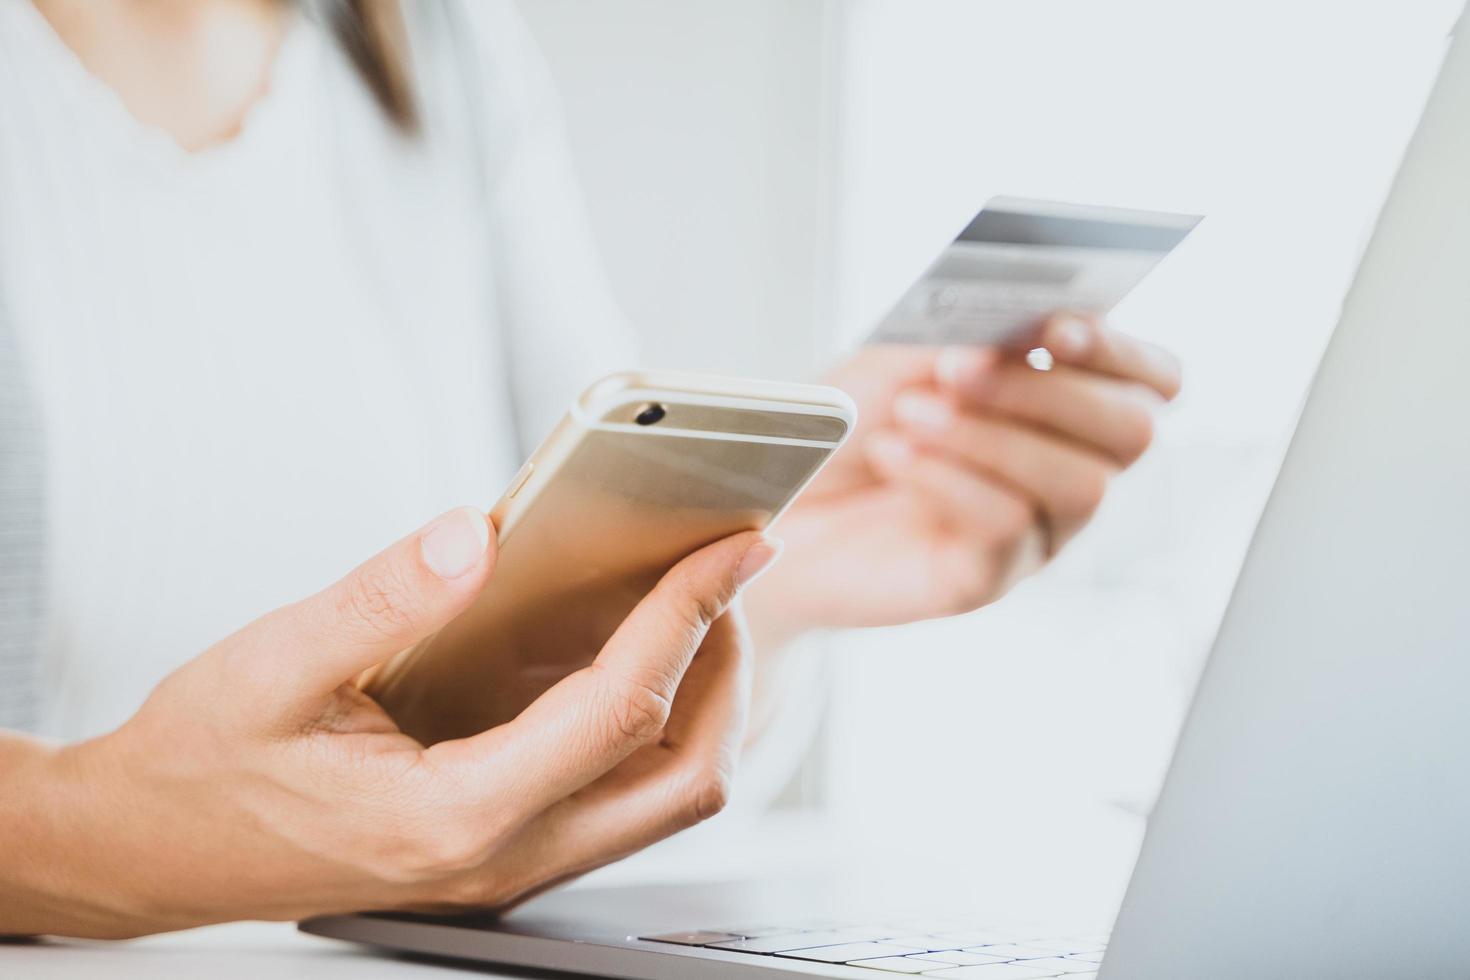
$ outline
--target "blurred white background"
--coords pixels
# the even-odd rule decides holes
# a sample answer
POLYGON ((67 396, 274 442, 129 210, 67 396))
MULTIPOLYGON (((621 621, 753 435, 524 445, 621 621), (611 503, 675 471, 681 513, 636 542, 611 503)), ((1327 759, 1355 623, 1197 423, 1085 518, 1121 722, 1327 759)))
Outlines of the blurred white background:
POLYGON ((1157 448, 1118 484, 1094 526, 1048 570, 999 604, 958 620, 837 637, 828 723, 802 792, 854 827, 889 840, 960 834, 1021 849, 1065 834, 1087 839, 1083 823, 1101 812, 1136 827, 1156 796, 1180 721, 1307 385, 1377 208, 1434 74, 1460 0, 1248 0, 1212 5, 1152 0, 617 0, 521 0, 558 78, 597 233, 621 299, 661 364, 765 375, 809 375, 861 335, 989 196, 1001 193, 1204 213, 1195 235, 1116 312, 1114 324, 1173 348, 1186 363, 1186 392, 1165 420, 1157 448))

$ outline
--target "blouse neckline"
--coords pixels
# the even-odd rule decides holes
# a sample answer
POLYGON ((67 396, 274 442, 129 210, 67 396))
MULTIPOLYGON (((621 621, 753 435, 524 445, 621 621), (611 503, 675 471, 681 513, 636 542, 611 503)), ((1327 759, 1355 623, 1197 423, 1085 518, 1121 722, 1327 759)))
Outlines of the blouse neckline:
POLYGON ((193 150, 186 148, 167 130, 138 118, 112 86, 92 72, 30 0, 4 0, 0 8, 15 8, 23 47, 29 46, 46 65, 70 111, 86 117, 77 124, 89 127, 139 157, 170 169, 205 170, 251 154, 256 146, 270 142, 269 135, 284 124, 309 58, 312 26, 300 13, 291 13, 261 91, 246 110, 234 135, 193 150))

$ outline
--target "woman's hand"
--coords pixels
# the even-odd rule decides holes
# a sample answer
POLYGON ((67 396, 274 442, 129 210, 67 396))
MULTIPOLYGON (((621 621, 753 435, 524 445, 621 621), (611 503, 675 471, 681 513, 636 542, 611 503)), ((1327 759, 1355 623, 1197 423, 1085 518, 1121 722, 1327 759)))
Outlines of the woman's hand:
POLYGON ((866 347, 827 380, 851 393, 860 408, 860 425, 850 442, 782 521, 788 556, 748 597, 747 606, 762 649, 780 644, 808 628, 883 625, 964 612, 991 602, 1050 557, 1085 525, 1097 507, 1111 478, 1138 458, 1152 441, 1154 413, 1179 390, 1179 365, 1163 350, 1072 315, 1058 315, 1045 324, 1040 342, 1056 357, 1052 371, 1034 370, 1021 355, 983 348, 866 347))
POLYGON ((454 511, 377 556, 324 592, 264 616, 166 678, 132 720, 105 737, 59 749, 10 735, 0 738, 0 933, 123 937, 237 918, 288 919, 355 909, 505 907, 708 817, 722 807, 743 733, 749 669, 743 624, 729 611, 740 587, 774 559, 777 549, 757 533, 742 534, 710 545, 677 565, 630 615, 591 666, 565 678, 506 726, 426 748, 397 731, 390 717, 350 683, 360 672, 436 630, 466 607, 490 578, 495 557, 489 523, 469 508, 454 511))

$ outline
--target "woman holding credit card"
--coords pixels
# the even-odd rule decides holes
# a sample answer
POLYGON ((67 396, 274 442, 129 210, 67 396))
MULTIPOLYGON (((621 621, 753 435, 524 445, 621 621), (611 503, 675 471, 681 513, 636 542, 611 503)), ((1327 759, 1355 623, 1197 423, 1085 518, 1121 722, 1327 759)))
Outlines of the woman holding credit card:
POLYGON ((511 4, 219 0, 143 5, 113 0, 22 0, 0 5, 0 541, 0 900, 0 934, 136 935, 239 918, 287 919, 359 909, 506 907, 710 816, 724 805, 742 745, 794 757, 804 745, 774 745, 783 673, 804 633, 950 615, 987 604, 1050 557, 1088 521, 1112 477, 1148 447, 1155 411, 1179 389, 1170 356, 1080 315, 1053 315, 1038 339, 1055 362, 1043 372, 1008 347, 869 345, 828 375, 859 403, 858 431, 778 525, 786 548, 753 531, 716 542, 675 565, 595 657, 505 726, 427 747, 408 737, 352 679, 447 624, 495 582, 495 533, 481 508, 586 382, 636 360, 592 255, 542 66, 511 4))
POLYGON ((868 346, 826 379, 851 394, 859 405, 859 433, 782 520, 787 557, 746 603, 759 632, 777 642, 805 628, 884 625, 969 611, 993 600, 1056 553, 1092 517, 1112 477, 1139 458, 1152 441, 1155 414, 1180 391, 1180 368, 1171 354, 1080 315, 1062 312, 1046 320, 1038 344, 1053 356, 1049 370, 1036 370, 1023 352, 987 347, 868 346))

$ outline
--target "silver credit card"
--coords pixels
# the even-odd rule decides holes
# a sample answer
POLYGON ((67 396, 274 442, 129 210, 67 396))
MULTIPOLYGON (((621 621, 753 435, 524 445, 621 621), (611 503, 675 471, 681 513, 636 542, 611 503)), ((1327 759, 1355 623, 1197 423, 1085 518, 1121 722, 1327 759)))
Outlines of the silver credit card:
POLYGON ((1187 236, 1201 218, 1197 216, 996 196, 977 215, 881 321, 868 342, 1028 346, 1041 320, 1049 313, 1062 309, 1101 315, 1112 309, 1156 264, 1187 236))

